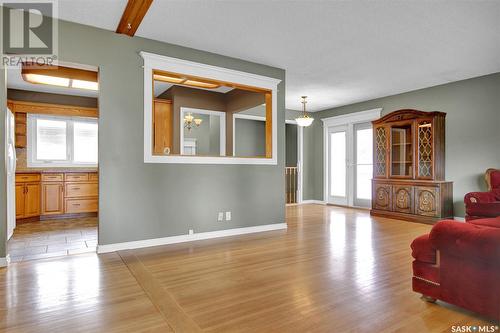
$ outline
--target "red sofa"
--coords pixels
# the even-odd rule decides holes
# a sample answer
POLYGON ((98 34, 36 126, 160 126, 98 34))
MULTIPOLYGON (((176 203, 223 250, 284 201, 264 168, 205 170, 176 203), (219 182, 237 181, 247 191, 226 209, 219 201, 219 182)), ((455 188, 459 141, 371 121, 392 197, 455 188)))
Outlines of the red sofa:
POLYGON ((449 220, 441 221, 434 225, 430 233, 416 238, 411 245, 413 260, 413 271, 412 286, 414 291, 422 294, 426 300, 431 301, 441 300, 481 314, 496 321, 500 321, 500 217, 494 218, 476 219, 465 223, 449 220))
POLYGON ((480 218, 500 216, 500 169, 488 169, 485 174, 485 179, 488 186, 488 192, 473 192, 465 194, 464 200, 466 211, 466 219, 467 221, 480 218))

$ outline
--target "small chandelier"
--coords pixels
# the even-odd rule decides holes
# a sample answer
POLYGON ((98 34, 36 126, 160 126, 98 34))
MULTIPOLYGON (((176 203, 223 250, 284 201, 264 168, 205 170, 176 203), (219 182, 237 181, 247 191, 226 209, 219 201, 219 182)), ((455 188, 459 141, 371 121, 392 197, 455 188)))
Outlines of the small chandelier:
POLYGON ((200 118, 194 118, 194 117, 191 112, 190 112, 186 114, 184 118, 184 128, 186 128, 189 132, 194 126, 198 127, 201 125, 202 121, 202 119, 200 118))
POLYGON ((307 114, 306 109, 306 105, 307 101, 306 100, 307 96, 301 96, 302 100, 301 102, 303 105, 303 111, 301 116, 295 119, 298 125, 302 127, 307 127, 311 125, 314 119, 307 114))

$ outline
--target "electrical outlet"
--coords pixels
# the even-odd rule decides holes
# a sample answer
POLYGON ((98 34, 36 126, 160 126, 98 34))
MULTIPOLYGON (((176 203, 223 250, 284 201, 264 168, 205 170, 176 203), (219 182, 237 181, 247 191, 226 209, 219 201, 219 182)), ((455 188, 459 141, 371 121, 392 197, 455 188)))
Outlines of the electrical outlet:
POLYGON ((189 233, 188 231, 189 235, 193 235, 194 234, 194 230, 193 229, 189 229, 189 233))
POLYGON ((222 212, 218 212, 218 221, 221 222, 224 220, 224 213, 222 212))
POLYGON ((231 213, 232 212, 228 211, 226 213, 226 221, 230 221, 231 219, 231 213))

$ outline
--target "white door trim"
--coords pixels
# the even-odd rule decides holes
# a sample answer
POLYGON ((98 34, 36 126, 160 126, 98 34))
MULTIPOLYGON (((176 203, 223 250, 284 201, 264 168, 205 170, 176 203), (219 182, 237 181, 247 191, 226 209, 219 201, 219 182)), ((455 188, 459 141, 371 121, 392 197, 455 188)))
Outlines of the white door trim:
POLYGON ((294 120, 285 120, 285 124, 297 125, 297 166, 298 170, 297 193, 297 204, 303 203, 303 128, 302 126, 298 126, 297 122, 294 120))
POLYGON ((195 113, 207 115, 215 115, 220 117, 220 137, 219 135, 220 141, 220 156, 226 156, 226 124, 225 126, 226 118, 226 113, 221 111, 208 110, 185 107, 180 107, 180 150, 181 156, 184 152, 184 113, 195 113))
MULTIPOLYGON (((328 203, 329 199, 328 187, 329 181, 329 176, 328 167, 329 162, 328 158, 329 146, 329 139, 328 135, 330 126, 331 127, 346 125, 348 126, 348 131, 353 132, 354 124, 373 121, 379 118, 382 110, 382 108, 374 109, 336 116, 322 119, 323 125, 323 200, 328 203)), ((347 146, 347 153, 348 163, 353 160, 354 153, 353 144, 347 146)), ((351 194, 348 201, 348 206, 353 206, 353 199, 351 194)), ((353 177, 352 172, 348 173, 348 177, 353 177)), ((351 191, 347 188, 347 192, 351 191)), ((352 184, 352 179, 350 183, 352 184)))

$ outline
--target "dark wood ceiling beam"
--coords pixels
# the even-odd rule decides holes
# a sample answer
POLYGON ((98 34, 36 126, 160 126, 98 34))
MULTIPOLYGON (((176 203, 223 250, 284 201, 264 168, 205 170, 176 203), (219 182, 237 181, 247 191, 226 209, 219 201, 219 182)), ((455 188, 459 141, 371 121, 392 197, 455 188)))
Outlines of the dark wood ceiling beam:
POLYGON ((118 26, 116 32, 121 34, 125 34, 129 36, 134 36, 134 35, 151 5, 154 0, 128 0, 127 6, 124 11, 118 26))

